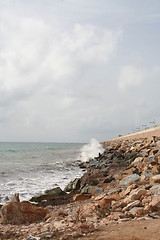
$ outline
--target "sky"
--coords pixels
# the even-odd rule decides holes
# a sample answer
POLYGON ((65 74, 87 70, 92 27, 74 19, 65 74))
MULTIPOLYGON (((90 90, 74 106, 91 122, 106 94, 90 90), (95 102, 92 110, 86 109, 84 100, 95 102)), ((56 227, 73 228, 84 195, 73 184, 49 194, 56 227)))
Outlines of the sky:
POLYGON ((160 0, 154 0, 53 0, 0 0, 0 141, 37 142, 88 142, 91 138, 95 138, 99 141, 110 139, 121 134, 125 134, 144 128, 144 125, 150 126, 155 124, 160 125, 160 103, 159 99, 160 81, 160 0))

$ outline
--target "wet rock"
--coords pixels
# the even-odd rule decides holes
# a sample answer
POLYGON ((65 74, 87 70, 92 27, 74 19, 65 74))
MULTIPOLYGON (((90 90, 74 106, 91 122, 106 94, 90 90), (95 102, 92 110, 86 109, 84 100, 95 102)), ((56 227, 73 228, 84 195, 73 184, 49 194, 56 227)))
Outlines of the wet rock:
POLYGON ((120 185, 123 186, 127 186, 129 184, 136 182, 140 180, 140 176, 137 174, 131 174, 131 175, 124 178, 120 181, 120 185))
POLYGON ((37 222, 43 220, 49 211, 46 209, 39 207, 28 202, 16 202, 12 203, 12 202, 3 206, 0 210, 1 219, 2 223, 6 224, 10 223, 11 224, 15 224, 30 223, 37 222))
POLYGON ((79 190, 81 185, 81 181, 80 178, 76 178, 75 180, 70 182, 65 188, 64 190, 65 192, 69 192, 73 191, 74 192, 79 190))
POLYGON ((45 193, 47 195, 63 195, 67 194, 63 191, 62 190, 60 187, 58 187, 48 190, 46 190, 45 193))
POLYGON ((71 201, 73 196, 73 194, 67 194, 67 193, 63 191, 58 187, 59 188, 50 189, 52 190, 48 190, 45 192, 49 194, 44 194, 37 196, 32 197, 29 201, 31 202, 35 202, 36 203, 40 206, 41 206, 45 207, 49 205, 54 205, 52 206, 57 205, 67 203, 71 201))

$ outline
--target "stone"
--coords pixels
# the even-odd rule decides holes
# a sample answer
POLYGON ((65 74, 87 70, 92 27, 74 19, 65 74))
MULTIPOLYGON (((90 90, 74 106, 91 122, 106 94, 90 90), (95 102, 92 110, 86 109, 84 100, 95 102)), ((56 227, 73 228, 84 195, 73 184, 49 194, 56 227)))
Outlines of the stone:
POLYGON ((149 204, 150 209, 152 210, 159 211, 160 209, 160 195, 158 196, 154 196, 152 200, 149 204))
POLYGON ((148 179, 150 179, 153 175, 154 174, 150 171, 146 171, 144 170, 141 174, 141 181, 148 179))
POLYGON ((111 206, 112 201, 116 201, 119 200, 120 196, 119 198, 118 194, 116 194, 109 196, 105 196, 105 197, 98 201, 98 206, 101 208, 109 208, 107 207, 111 206))
POLYGON ((67 199, 69 196, 66 192, 62 191, 60 187, 58 187, 48 190, 45 191, 45 194, 44 194, 37 196, 32 197, 29 201, 32 202, 38 203, 40 205, 46 206, 49 204, 47 203, 52 204, 51 202, 55 202, 55 203, 59 200, 60 203, 61 199, 63 199, 67 201, 67 199))
POLYGON ((137 174, 132 174, 124 178, 120 181, 120 185, 122 186, 126 186, 132 183, 136 182, 140 180, 140 176, 137 174))
POLYGON ((111 176, 109 176, 105 178, 104 183, 110 183, 113 179, 113 177, 111 176))
POLYGON ((65 192, 78 191, 80 188, 81 182, 80 178, 76 178, 75 180, 70 182, 65 188, 64 190, 65 192))
POLYGON ((142 197, 141 196, 146 194, 147 192, 147 190, 145 189, 137 189, 139 190, 135 189, 137 190, 133 190, 130 195, 129 197, 130 201, 133 201, 138 200, 142 197))
POLYGON ((144 210, 144 208, 142 207, 136 207, 132 208, 129 212, 134 216, 136 216, 139 210, 144 210))
POLYGON ((93 196, 90 194, 76 194, 73 196, 73 200, 76 201, 83 201, 91 198, 93 196))
POLYGON ((155 174, 159 174, 160 172, 160 165, 155 165, 153 166, 151 171, 155 174))
POLYGON ((7 224, 15 224, 32 223, 42 221, 45 217, 49 211, 48 210, 41 207, 37 207, 37 206, 25 201, 23 202, 12 202, 5 205, 0 209, 1 221, 2 223, 7 224))
POLYGON ((87 194, 96 195, 102 193, 102 188, 95 186, 87 186, 85 187, 81 190, 82 195, 83 194, 87 194))
POLYGON ((143 206, 148 205, 151 201, 152 200, 151 196, 146 196, 141 200, 143 201, 141 201, 143 206))
POLYGON ((135 201, 130 203, 125 207, 124 206, 123 211, 128 211, 133 208, 136 207, 138 207, 140 205, 140 201, 138 200, 135 201))
POLYGON ((10 201, 11 202, 20 202, 19 193, 15 193, 12 197, 10 201))
POLYGON ((67 194, 63 191, 62 190, 60 187, 58 187, 48 190, 46 190, 45 193, 47 195, 63 195, 67 194))
POLYGON ((107 195, 111 195, 115 193, 119 193, 121 190, 121 188, 110 188, 112 189, 108 190, 107 195))
POLYGON ((130 184, 124 192, 124 196, 129 195, 127 194, 131 194, 130 193, 133 189, 137 188, 137 185, 136 184, 132 184, 131 186, 130 184))
POLYGON ((150 188, 150 192, 151 191, 153 195, 160 195, 160 184, 158 184, 153 186, 150 188))
POLYGON ((147 163, 154 163, 155 161, 154 156, 148 156, 150 157, 145 157, 145 158, 144 162, 147 163))
POLYGON ((131 164, 131 166, 137 166, 137 165, 142 163, 143 159, 143 157, 137 157, 131 164))
POLYGON ((156 185, 154 184, 160 183, 160 174, 153 176, 150 178, 150 184, 152 185, 156 185))

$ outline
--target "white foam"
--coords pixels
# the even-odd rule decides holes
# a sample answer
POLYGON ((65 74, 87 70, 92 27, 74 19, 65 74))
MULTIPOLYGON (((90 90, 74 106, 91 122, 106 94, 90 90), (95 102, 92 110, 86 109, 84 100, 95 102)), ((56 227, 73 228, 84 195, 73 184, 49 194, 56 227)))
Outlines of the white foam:
POLYGON ((90 159, 95 158, 93 157, 98 157, 99 153, 102 154, 104 152, 104 148, 102 146, 97 140, 93 138, 93 139, 90 140, 90 143, 86 145, 82 148, 78 157, 78 160, 82 160, 80 161, 85 162, 89 160, 90 159))

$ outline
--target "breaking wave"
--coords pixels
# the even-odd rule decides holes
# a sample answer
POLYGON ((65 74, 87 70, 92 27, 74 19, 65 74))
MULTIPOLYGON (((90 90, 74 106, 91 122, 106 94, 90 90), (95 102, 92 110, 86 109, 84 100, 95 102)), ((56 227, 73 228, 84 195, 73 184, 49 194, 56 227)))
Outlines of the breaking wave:
POLYGON ((80 161, 85 162, 89 160, 90 159, 95 158, 93 157, 98 157, 98 155, 103 153, 104 152, 104 148, 102 146, 97 140, 93 138, 94 139, 91 139, 89 144, 88 144, 83 147, 82 148, 80 151, 80 153, 78 157, 78 160, 82 160, 80 161))

